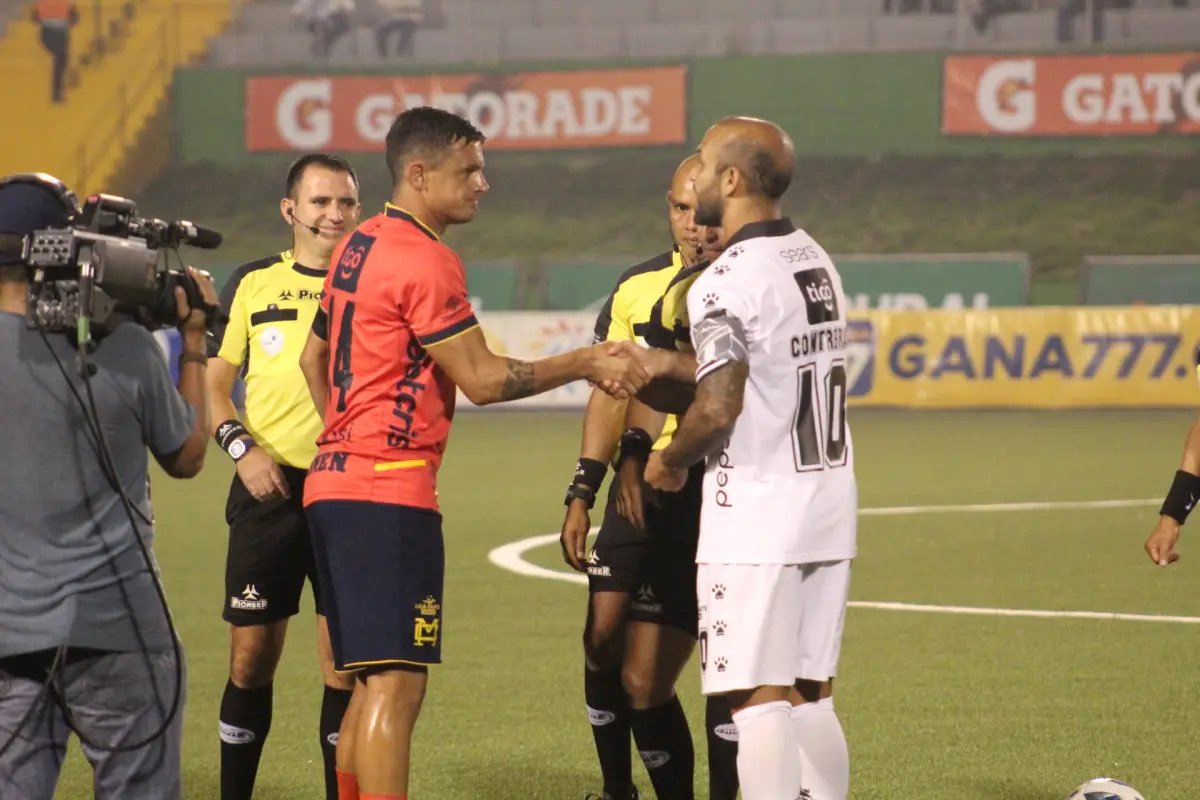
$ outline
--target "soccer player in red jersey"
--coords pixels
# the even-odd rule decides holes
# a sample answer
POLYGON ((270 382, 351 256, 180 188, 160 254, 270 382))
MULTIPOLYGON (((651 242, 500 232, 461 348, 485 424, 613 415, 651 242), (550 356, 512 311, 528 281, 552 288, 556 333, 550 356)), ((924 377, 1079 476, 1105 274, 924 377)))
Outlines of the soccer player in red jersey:
POLYGON ((436 475, 448 439, 458 386, 475 405, 517 400, 584 378, 624 396, 639 390, 651 377, 631 357, 611 355, 603 344, 531 362, 508 358, 490 352, 469 302, 462 263, 440 237, 450 225, 471 222, 488 187, 483 174, 482 134, 462 116, 423 106, 400 114, 386 136, 386 159, 393 178, 393 197, 382 213, 362 223, 335 251, 323 298, 300 363, 326 426, 307 478, 304 501, 310 521, 321 588, 325 601, 336 670, 357 672, 358 681, 340 729, 337 756, 341 800, 404 800, 407 794, 411 737, 426 688, 428 665, 440 663, 444 562, 442 519, 437 504, 436 475))

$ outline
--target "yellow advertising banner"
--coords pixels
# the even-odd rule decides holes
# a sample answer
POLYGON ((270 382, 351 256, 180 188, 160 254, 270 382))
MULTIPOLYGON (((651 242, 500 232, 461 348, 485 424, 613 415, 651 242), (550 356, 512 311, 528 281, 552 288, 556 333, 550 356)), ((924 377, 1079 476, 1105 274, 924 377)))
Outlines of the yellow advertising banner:
POLYGON ((1197 382, 1196 351, 1200 336, 1200 306, 1143 306, 1135 307, 1040 307, 980 310, 868 311, 851 318, 847 348, 850 405, 916 408, 988 408, 1200 407, 1200 386, 1197 382))

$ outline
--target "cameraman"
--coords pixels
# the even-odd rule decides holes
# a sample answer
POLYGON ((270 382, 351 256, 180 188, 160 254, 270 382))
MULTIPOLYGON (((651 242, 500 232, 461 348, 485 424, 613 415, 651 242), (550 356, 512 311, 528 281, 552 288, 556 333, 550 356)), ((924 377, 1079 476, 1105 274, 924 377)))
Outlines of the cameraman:
MULTIPOLYGON (((175 298, 184 345, 177 392, 161 349, 149 331, 135 323, 122 323, 101 340, 90 359, 95 368, 86 387, 70 337, 28 328, 24 317, 31 273, 22 263, 22 238, 37 230, 66 227, 78 210, 71 192, 47 175, 23 175, 0 181, 0 427, 7 457, 0 462, 0 798, 39 800, 53 796, 71 730, 77 733, 94 773, 95 798, 175 799, 181 797, 180 750, 185 697, 183 656, 171 634, 165 606, 147 563, 153 536, 149 498, 147 446, 167 473, 176 478, 194 477, 202 468, 207 438, 205 313, 191 310, 181 288, 175 298), (93 398, 98 424, 111 452, 110 470, 103 469, 92 420, 82 407, 93 398), (128 510, 114 486, 117 480, 134 507, 128 510)), ((210 279, 188 269, 206 301, 217 302, 210 279)))

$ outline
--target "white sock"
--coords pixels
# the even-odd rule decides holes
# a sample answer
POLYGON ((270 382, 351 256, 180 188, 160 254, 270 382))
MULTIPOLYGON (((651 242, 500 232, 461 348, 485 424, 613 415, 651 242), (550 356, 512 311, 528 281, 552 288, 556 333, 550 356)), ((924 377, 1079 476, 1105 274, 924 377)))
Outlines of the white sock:
POLYGON ((801 790, 801 765, 791 719, 791 704, 785 700, 748 707, 732 715, 739 738, 737 765, 743 800, 797 800, 801 790))
POLYGON ((791 709, 791 723, 802 757, 804 781, 803 786, 811 793, 813 800, 847 800, 850 780, 848 748, 843 730, 834 710, 833 698, 829 697, 814 703, 804 703, 791 709))

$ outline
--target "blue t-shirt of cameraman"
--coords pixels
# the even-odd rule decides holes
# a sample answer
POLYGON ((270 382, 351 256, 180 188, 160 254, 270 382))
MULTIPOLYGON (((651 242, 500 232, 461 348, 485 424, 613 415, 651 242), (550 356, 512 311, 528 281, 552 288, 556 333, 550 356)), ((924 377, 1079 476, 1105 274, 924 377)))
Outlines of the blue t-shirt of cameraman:
MULTIPOLYGON (((151 553, 153 528, 135 513, 136 529, 132 526, 121 499, 102 470, 98 445, 72 388, 87 402, 75 352, 64 334, 42 334, 27 328, 23 316, 0 310, 0 440, 4 447, 0 468, 0 658, 63 646, 112 651, 166 650, 172 647, 165 615, 144 556, 134 537, 140 535, 151 553)), ((179 451, 194 426, 194 412, 173 385, 166 357, 150 331, 126 322, 102 340, 90 359, 97 366, 91 382, 99 419, 122 487, 145 519, 150 519, 147 448, 160 458, 179 451)))

